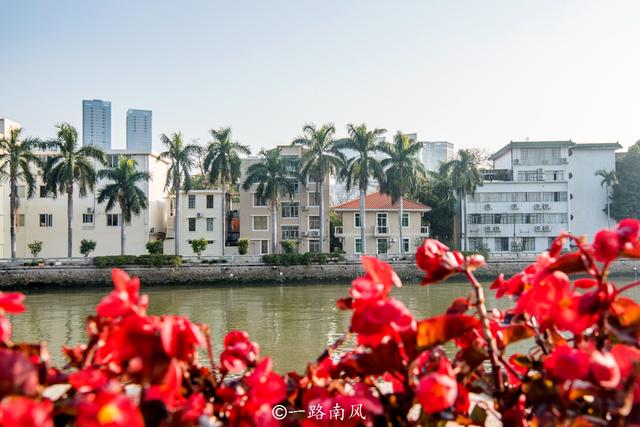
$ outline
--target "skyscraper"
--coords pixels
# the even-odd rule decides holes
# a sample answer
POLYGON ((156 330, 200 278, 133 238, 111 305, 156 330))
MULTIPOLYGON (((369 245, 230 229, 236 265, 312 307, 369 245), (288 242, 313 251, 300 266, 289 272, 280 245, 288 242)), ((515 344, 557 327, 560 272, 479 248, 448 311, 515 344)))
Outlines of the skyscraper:
POLYGON ((127 137, 126 146, 128 151, 151 152, 152 146, 152 111, 148 110, 129 109, 127 112, 127 137))
POLYGON ((83 100, 83 145, 94 145, 105 150, 111 149, 111 102, 99 100, 83 100))
POLYGON ((423 163, 425 170, 430 171, 437 171, 439 168, 441 163, 445 163, 455 158, 455 153, 454 146, 452 143, 444 141, 427 141, 422 142, 421 159, 423 163))

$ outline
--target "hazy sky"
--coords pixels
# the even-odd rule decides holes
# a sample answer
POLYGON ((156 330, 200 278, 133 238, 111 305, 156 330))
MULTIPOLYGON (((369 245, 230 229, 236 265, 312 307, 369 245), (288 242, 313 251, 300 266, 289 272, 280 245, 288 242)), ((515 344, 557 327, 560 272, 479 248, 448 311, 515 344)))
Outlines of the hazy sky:
POLYGON ((0 0, 2 61, 0 68, 0 114, 20 122, 28 135, 50 136, 55 122, 68 121, 81 128, 81 99, 103 99, 112 101, 112 146, 121 148, 125 143, 125 113, 128 108, 153 109, 154 148, 159 148, 159 134, 180 130, 188 137, 208 141, 208 129, 231 125, 236 139, 257 149, 290 142, 305 122, 334 122, 342 135, 347 122, 365 122, 370 126, 418 133, 420 140, 448 140, 460 147, 480 146, 495 149, 514 139, 572 139, 578 142, 619 142, 626 147, 640 138, 640 2, 634 1, 346 1, 94 1, 34 1, 0 0))

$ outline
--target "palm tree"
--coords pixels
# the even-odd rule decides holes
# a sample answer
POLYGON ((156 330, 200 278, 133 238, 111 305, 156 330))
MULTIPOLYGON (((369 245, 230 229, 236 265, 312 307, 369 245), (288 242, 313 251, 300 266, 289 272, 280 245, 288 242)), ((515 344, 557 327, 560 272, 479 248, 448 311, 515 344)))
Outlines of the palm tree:
POLYGON ((167 159, 170 163, 165 184, 165 190, 169 189, 175 195, 174 227, 175 251, 174 255, 179 255, 179 202, 181 188, 187 193, 191 187, 191 177, 190 172, 196 161, 197 157, 201 151, 200 146, 193 144, 184 144, 181 132, 173 132, 170 137, 165 134, 161 134, 161 142, 167 147, 167 151, 162 152, 159 157, 161 159, 167 159))
POLYGON ((221 212, 222 224, 221 228, 222 256, 224 256, 226 215, 225 207, 227 184, 235 185, 238 181, 240 177, 240 166, 241 162, 239 154, 250 155, 250 150, 248 146, 235 142, 231 140, 231 129, 228 127, 217 130, 211 129, 210 133, 214 140, 206 147, 204 155, 203 166, 204 173, 208 174, 208 179, 211 184, 220 186, 222 193, 221 212))
POLYGON ((149 173, 136 170, 137 161, 121 156, 119 160, 118 166, 100 170, 98 173, 98 178, 111 180, 113 182, 104 186, 98 193, 98 203, 102 203, 107 200, 106 211, 109 212, 118 204, 121 213, 120 218, 120 237, 121 255, 125 255, 125 223, 131 222, 132 214, 139 215, 143 209, 147 209, 148 205, 147 195, 136 184, 149 181, 151 178, 149 173))
POLYGON ((371 178, 376 178, 380 184, 384 181, 384 170, 379 160, 373 155, 377 152, 380 152, 380 140, 386 129, 379 129, 369 130, 365 124, 358 125, 350 124, 346 126, 350 137, 337 141, 336 147, 346 159, 345 165, 341 173, 341 178, 346 182, 346 186, 348 191, 353 187, 357 185, 359 189, 360 207, 360 229, 362 253, 366 253, 365 242, 365 203, 366 193, 371 178))
POLYGON ((618 183, 618 176, 614 170, 608 171, 601 169, 596 171, 595 175, 602 178, 601 182, 601 186, 606 189, 606 205, 608 221, 608 228, 611 228, 610 202, 610 191, 612 187, 618 183))
POLYGON ((460 204, 460 223, 462 228, 461 233, 463 237, 461 247, 463 251, 467 249, 466 225, 465 223, 467 196, 472 196, 475 194, 477 187, 482 185, 482 177, 478 165, 478 157, 474 154, 472 150, 460 149, 458 152, 458 158, 450 161, 441 165, 441 172, 450 176, 460 204))
POLYGON ((406 135, 398 131, 392 144, 388 143, 381 144, 380 148, 388 157, 382 160, 381 164, 385 171, 386 178, 382 183, 381 191, 391 197, 393 203, 399 202, 399 238, 400 254, 404 254, 402 220, 404 209, 403 198, 406 192, 410 191, 415 185, 420 178, 424 179, 425 175, 425 171, 423 166, 418 157, 421 147, 421 142, 413 141, 406 135))
POLYGON ((242 185, 243 190, 248 191, 252 185, 257 184, 256 195, 270 203, 271 217, 272 247, 272 253, 277 253, 277 225, 276 221, 278 208, 281 196, 286 194, 291 195, 295 190, 294 185, 289 178, 291 174, 288 167, 289 163, 282 156, 279 148, 268 150, 261 150, 260 155, 263 157, 260 162, 251 165, 247 170, 246 177, 242 185))
POLYGON ((36 187, 36 182, 31 170, 31 163, 37 166, 41 165, 40 159, 33 153, 33 149, 40 145, 36 139, 31 138, 23 139, 20 138, 21 128, 11 130, 8 136, 0 139, 0 180, 8 180, 10 189, 10 228, 11 250, 11 258, 16 258, 16 231, 15 226, 19 204, 18 187, 18 181, 26 183, 27 197, 31 198, 34 194, 36 187))
POLYGON ((313 124, 308 124, 303 127, 303 134, 292 141, 292 145, 300 145, 308 149, 301 155, 298 166, 299 173, 306 179, 311 175, 315 176, 320 189, 319 192, 319 213, 320 225, 319 229, 321 245, 321 253, 324 249, 324 242, 325 238, 324 231, 324 208, 325 204, 324 195, 324 180, 326 176, 334 175, 343 168, 343 157, 341 152, 336 149, 336 141, 332 138, 335 133, 335 128, 333 124, 326 124, 318 128, 313 124))
POLYGON ((67 215, 68 257, 72 257, 72 231, 74 186, 78 185, 80 197, 85 197, 89 191, 94 191, 97 175, 93 160, 98 160, 101 164, 105 164, 105 152, 93 145, 78 146, 78 131, 70 123, 62 123, 57 126, 57 138, 44 142, 43 146, 57 153, 48 156, 43 173, 47 191, 55 198, 59 194, 67 194, 67 215))

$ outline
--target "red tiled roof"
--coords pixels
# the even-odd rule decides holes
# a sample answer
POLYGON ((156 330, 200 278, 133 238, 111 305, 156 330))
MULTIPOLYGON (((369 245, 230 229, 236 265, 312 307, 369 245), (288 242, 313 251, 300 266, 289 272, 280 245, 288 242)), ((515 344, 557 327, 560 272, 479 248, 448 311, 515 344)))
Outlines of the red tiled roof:
MULTIPOLYGON (((399 209, 399 201, 392 205, 391 197, 376 191, 375 193, 366 194, 365 201, 365 210, 394 210, 399 209)), ((430 211, 432 207, 404 198, 403 199, 403 208, 406 210, 417 210, 430 211)), ((356 198, 336 206, 334 206, 334 210, 355 210, 359 209, 360 198, 356 198)))

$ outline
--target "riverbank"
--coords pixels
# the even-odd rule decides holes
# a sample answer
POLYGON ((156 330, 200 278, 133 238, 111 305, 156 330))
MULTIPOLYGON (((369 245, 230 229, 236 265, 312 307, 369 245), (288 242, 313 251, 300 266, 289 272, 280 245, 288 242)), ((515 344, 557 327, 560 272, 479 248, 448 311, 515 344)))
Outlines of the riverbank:
MULTIPOLYGON (((288 266, 240 265, 228 264, 210 265, 187 264, 177 268, 165 267, 128 266, 122 268, 129 273, 139 277, 144 285, 246 283, 271 283, 320 281, 325 282, 337 281, 347 282, 363 273, 359 263, 337 263, 335 264, 288 266)), ((89 286, 87 285, 106 286, 111 285, 111 269, 72 265, 66 266, 17 267, 0 269, 0 288, 18 289, 23 288, 89 286)), ((517 261, 489 261, 486 267, 477 271, 477 276, 484 281, 492 281, 500 272, 507 276, 517 273, 527 266, 531 262, 517 261)), ((419 281, 424 275, 413 262, 395 262, 392 266, 403 281, 419 281)), ((615 263, 611 271, 611 276, 620 276, 633 277, 640 269, 640 261, 623 260, 615 263)))

